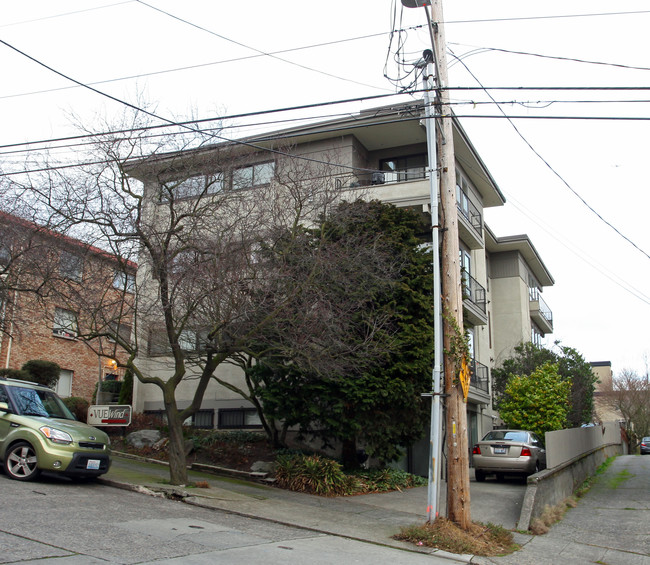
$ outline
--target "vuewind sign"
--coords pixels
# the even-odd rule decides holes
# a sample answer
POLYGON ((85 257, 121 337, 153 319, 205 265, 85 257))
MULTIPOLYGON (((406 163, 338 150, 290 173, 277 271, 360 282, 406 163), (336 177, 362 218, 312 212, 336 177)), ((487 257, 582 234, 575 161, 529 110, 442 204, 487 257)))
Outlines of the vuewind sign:
POLYGON ((131 422, 132 407, 129 405, 91 405, 88 410, 87 424, 94 426, 128 426, 131 422))

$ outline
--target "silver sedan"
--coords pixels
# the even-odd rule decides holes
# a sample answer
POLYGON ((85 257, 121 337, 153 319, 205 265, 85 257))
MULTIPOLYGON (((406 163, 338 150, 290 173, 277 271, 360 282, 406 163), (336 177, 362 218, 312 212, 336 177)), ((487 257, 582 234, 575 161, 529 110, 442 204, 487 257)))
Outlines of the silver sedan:
POLYGON ((475 476, 477 481, 484 481, 487 474, 496 474, 498 480, 506 474, 516 474, 527 476, 546 468, 546 453, 543 444, 536 434, 529 431, 519 430, 492 430, 486 434, 482 440, 473 447, 473 465, 475 469, 475 476))

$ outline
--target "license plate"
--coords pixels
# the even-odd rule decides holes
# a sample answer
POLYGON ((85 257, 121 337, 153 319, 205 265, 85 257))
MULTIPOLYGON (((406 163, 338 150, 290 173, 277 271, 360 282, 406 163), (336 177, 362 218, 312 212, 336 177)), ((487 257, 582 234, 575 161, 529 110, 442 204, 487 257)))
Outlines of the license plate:
POLYGON ((99 470, 100 468, 100 460, 90 459, 87 462, 87 469, 92 470, 99 470))
POLYGON ((495 447, 494 449, 494 453, 497 454, 505 454, 506 452, 506 448, 504 447, 495 447))

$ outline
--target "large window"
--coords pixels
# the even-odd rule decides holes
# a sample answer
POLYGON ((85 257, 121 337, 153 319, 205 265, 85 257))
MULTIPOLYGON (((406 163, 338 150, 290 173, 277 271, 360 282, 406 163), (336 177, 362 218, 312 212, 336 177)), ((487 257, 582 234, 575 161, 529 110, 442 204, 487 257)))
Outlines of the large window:
POLYGON ((427 154, 418 154, 413 155, 380 160, 380 170, 384 171, 385 177, 385 182, 402 182, 410 180, 422 179, 426 178, 427 158, 427 154))
POLYGON ((262 428, 262 424, 256 409, 254 408, 236 408, 234 409, 219 409, 218 414, 218 427, 222 429, 262 428))
POLYGON ((63 251, 60 256, 59 269, 60 276, 63 278, 81 282, 83 273, 83 259, 79 256, 66 251, 63 251))
POLYGON ((224 188, 224 174, 220 172, 210 175, 201 175, 193 176, 183 180, 170 181, 164 184, 161 188, 161 201, 168 201, 173 197, 174 199, 195 198, 201 196, 218 193, 224 188))
POLYGON ((163 203, 173 199, 180 199, 195 198, 218 193, 227 188, 238 189, 245 189, 269 184, 275 176, 275 163, 271 161, 237 168, 228 173, 220 172, 208 175, 199 175, 190 177, 186 179, 166 182, 161 186, 160 199, 163 203))
POLYGON ((269 184, 273 179, 275 172, 275 162, 267 162, 239 168, 233 171, 232 183, 233 189, 242 189, 269 184))
POLYGON ((55 308, 55 312, 53 328, 53 334, 60 337, 73 338, 77 337, 78 331, 77 316, 75 312, 65 309, 59 308, 55 308))

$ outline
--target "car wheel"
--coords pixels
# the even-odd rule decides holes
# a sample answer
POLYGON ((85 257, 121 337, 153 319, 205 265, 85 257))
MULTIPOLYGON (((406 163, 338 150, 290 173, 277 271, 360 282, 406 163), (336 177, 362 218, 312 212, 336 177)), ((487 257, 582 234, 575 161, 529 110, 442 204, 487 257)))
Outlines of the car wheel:
POLYGON ((485 481, 486 477, 486 476, 485 472, 479 470, 475 470, 475 478, 477 482, 481 482, 485 481))
POLYGON ((11 447, 6 453, 4 463, 5 470, 8 476, 12 479, 24 481, 29 481, 34 479, 40 474, 40 470, 37 465, 38 464, 36 452, 30 444, 26 442, 18 442, 11 447))

